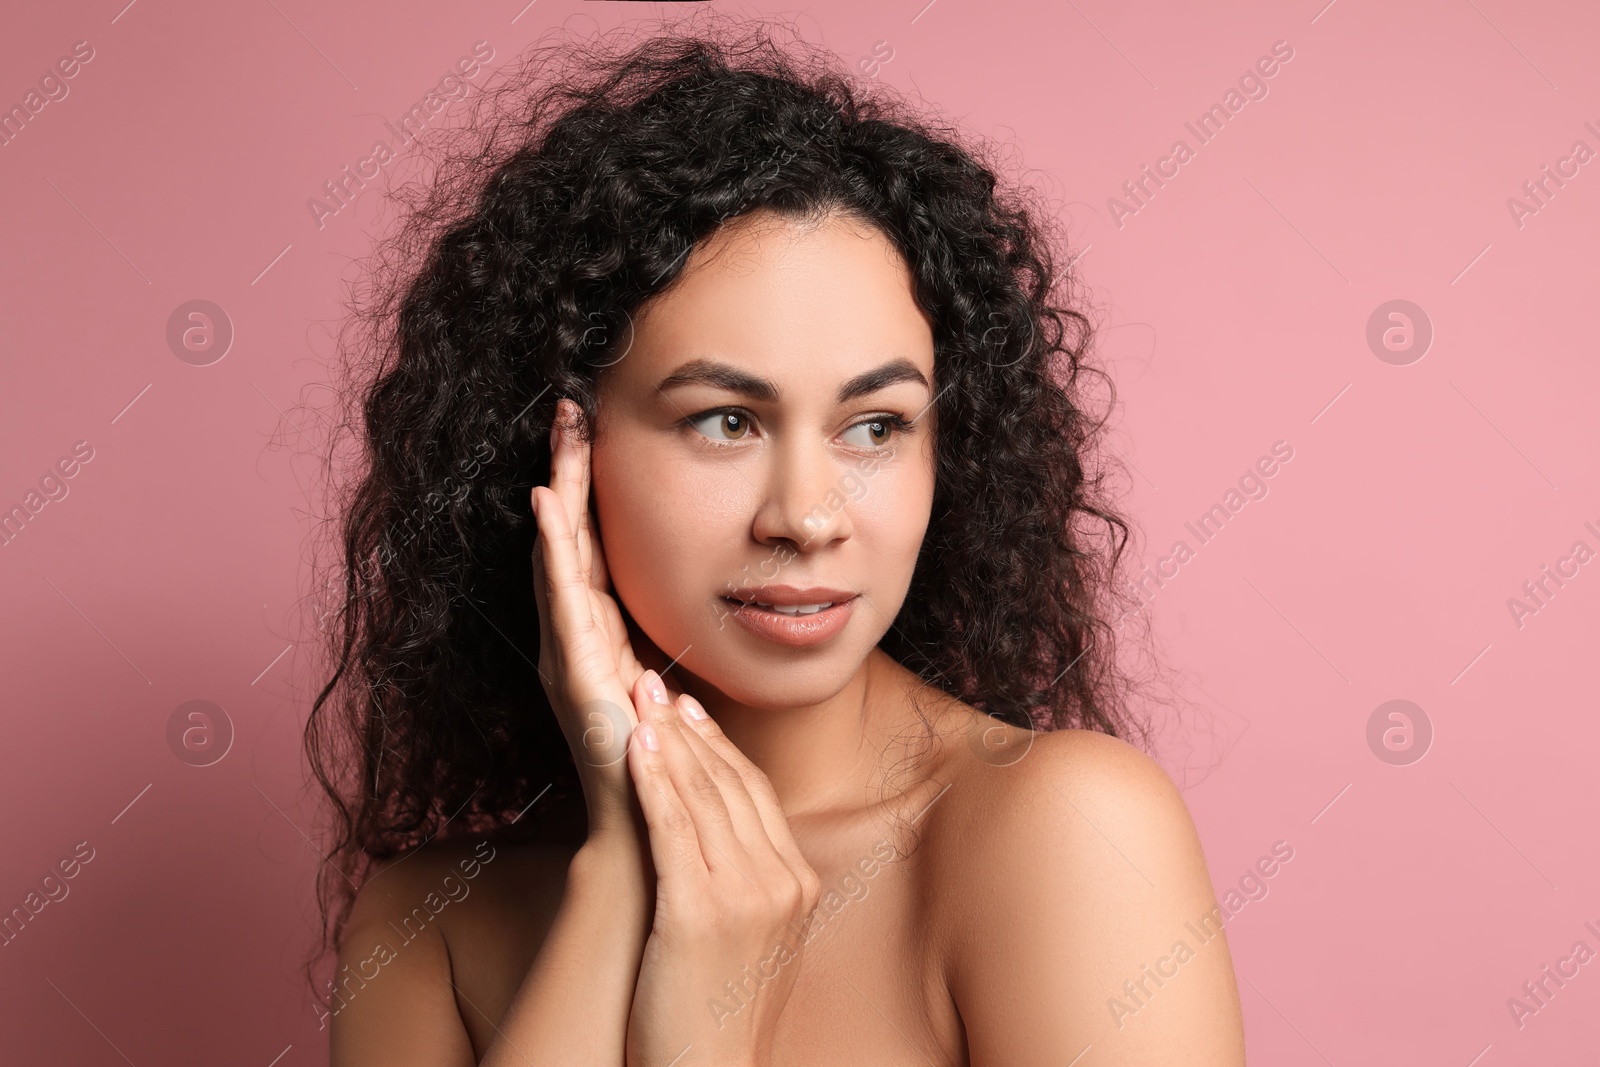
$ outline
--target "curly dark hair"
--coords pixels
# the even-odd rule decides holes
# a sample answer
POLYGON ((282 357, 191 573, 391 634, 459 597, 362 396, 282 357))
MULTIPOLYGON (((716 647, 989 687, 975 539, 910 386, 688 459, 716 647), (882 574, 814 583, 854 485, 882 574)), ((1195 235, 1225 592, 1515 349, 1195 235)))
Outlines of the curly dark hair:
POLYGON ((701 17, 692 31, 563 40, 527 51, 480 94, 467 122, 440 134, 436 172, 395 192, 404 220, 375 252, 367 299, 353 302, 354 341, 342 336, 342 433, 358 443, 334 494, 339 560, 328 569, 335 595, 323 622, 332 673, 315 698, 304 738, 309 761, 332 806, 330 850, 317 882, 325 948, 338 945, 357 882, 381 862, 438 835, 506 829, 536 800, 541 813, 583 804, 574 762, 537 674, 539 627, 532 593, 530 487, 550 480, 549 433, 558 397, 576 400, 591 433, 597 381, 638 308, 678 278, 689 251, 725 221, 760 209, 796 219, 838 212, 878 227, 910 265, 916 300, 934 325, 937 423, 935 500, 908 594, 879 647, 931 685, 1004 722, 1039 731, 1075 726, 1123 737, 1143 732, 1116 649, 1127 596, 1117 578, 1130 527, 1110 506, 1109 474, 1122 471, 1098 445, 1111 406, 1110 377, 1085 361, 1092 332, 1074 276, 1055 262, 1052 214, 997 181, 993 149, 971 147, 883 84, 853 78, 834 54, 796 39, 780 44, 770 22, 701 17), (1105 414, 1095 418, 1090 378, 1105 383, 1105 414))

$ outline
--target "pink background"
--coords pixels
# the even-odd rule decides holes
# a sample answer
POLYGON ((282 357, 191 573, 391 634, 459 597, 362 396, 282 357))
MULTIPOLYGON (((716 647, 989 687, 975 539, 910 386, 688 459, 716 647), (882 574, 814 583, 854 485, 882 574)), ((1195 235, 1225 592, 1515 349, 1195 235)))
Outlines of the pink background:
MULTIPOLYGON (((1105 327, 1100 346, 1121 390, 1116 446, 1136 470, 1129 499, 1151 566, 1181 537, 1197 552, 1149 603, 1163 652, 1191 701, 1189 748, 1163 754, 1195 812, 1219 895, 1280 840, 1295 856, 1228 925, 1255 1064, 1567 1064, 1595 1046, 1600 964, 1590 964, 1520 1029, 1505 1002, 1600 924, 1594 651, 1600 628, 1600 563, 1590 562, 1519 628, 1506 602, 1581 539, 1600 551, 1600 476, 1593 319, 1600 240, 1600 162, 1590 162, 1519 229, 1506 202, 1581 139, 1600 151, 1600 9, 1581 3, 1242 4, 991 3, 806 3, 801 25, 850 61, 893 52, 877 76, 924 97, 977 133, 1017 143, 1011 156, 1061 209, 1105 327), (1369 315, 1394 298, 1419 304, 1435 329, 1425 357, 1404 367, 1379 360, 1365 339, 1369 315), (1419 704, 1435 731, 1425 759, 1392 766, 1368 748, 1367 719, 1391 698, 1419 704), (1209 145, 1184 130, 1280 39, 1295 53, 1209 145), (1295 454, 1208 545, 1184 530, 1281 439, 1295 454), (1119 228, 1106 202, 1182 137, 1196 156, 1119 228)), ((94 455, 1 554, 5 743, 0 754, 0 911, 10 911, 82 840, 96 855, 0 955, 0 1059, 92 1063, 323 1063, 326 1040, 295 967, 312 928, 312 802, 298 753, 311 678, 302 646, 307 490, 316 475, 296 405, 317 402, 350 268, 381 216, 375 191, 317 228, 305 204, 482 39, 500 65, 551 27, 657 16, 667 5, 501 0, 464 5, 286 0, 238 5, 113 0, 13 7, 0 38, 0 105, 15 103, 80 39, 95 56, 0 154, 4 363, 0 371, 0 508, 10 509, 80 440, 94 455), (226 358, 203 368, 176 359, 164 336, 169 315, 192 298, 219 303, 237 332, 226 358), (167 746, 168 717, 194 698, 220 704, 237 732, 228 755, 209 767, 186 766, 167 746)))

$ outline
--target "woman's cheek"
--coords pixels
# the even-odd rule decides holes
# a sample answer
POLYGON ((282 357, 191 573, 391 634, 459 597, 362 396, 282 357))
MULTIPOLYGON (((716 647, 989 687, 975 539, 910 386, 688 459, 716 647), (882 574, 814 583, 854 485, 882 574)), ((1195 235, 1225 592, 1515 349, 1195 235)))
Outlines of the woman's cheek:
POLYGON ((869 546, 872 554, 888 572, 901 573, 907 582, 925 535, 932 504, 932 476, 919 467, 885 464, 863 482, 864 488, 849 504, 856 534, 869 546))
POLYGON ((613 585, 630 614, 641 621, 651 612, 649 601, 653 599, 651 572, 660 569, 659 559, 652 550, 652 542, 658 541, 658 499, 646 490, 652 472, 638 460, 648 453, 613 439, 597 445, 592 455, 592 493, 601 547, 613 585))
POLYGON ((643 444, 620 455, 611 451, 596 456, 594 490, 600 519, 602 544, 615 589, 632 617, 665 650, 668 645, 684 646, 709 624, 715 597, 742 560, 737 516, 751 485, 731 470, 706 469, 643 444))

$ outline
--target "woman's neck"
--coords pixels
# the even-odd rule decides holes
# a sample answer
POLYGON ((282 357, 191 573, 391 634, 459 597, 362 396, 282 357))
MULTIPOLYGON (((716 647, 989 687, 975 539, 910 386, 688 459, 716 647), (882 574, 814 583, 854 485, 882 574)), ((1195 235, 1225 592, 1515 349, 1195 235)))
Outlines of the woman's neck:
POLYGON ((759 707, 733 701, 697 679, 684 679, 685 687, 703 704, 730 741, 766 774, 790 820, 858 809, 881 801, 885 773, 909 752, 886 752, 892 747, 918 743, 924 734, 911 699, 919 688, 931 716, 950 699, 927 686, 881 650, 874 647, 850 681, 830 699, 807 707, 759 707))

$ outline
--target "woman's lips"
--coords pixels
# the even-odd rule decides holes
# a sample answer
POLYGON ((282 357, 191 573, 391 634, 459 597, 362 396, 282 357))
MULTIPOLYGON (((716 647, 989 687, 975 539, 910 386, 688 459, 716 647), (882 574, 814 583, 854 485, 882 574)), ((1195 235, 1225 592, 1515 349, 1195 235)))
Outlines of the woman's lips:
POLYGON ((721 598, 733 607, 731 615, 746 631, 764 639, 793 647, 805 647, 825 642, 841 631, 849 620, 856 597, 852 596, 819 611, 803 615, 787 614, 751 603, 746 603, 726 597, 721 598))

